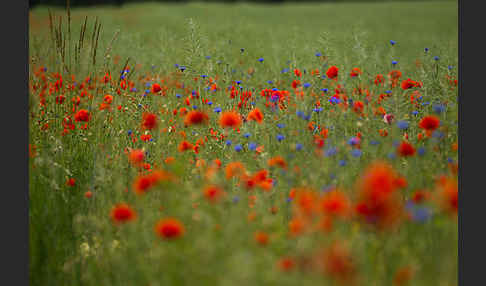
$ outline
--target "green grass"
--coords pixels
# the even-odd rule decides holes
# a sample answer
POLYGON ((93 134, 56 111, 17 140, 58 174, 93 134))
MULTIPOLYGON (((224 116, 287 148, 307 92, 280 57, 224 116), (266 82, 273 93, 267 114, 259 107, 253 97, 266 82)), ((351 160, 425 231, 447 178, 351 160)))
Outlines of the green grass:
MULTIPOLYGON (((450 148, 457 140, 457 87, 451 87, 445 76, 457 77, 458 51, 457 2, 424 2, 260 5, 254 4, 186 4, 182 5, 132 4, 121 8, 103 7, 71 9, 72 44, 66 43, 66 63, 71 72, 65 71, 49 37, 48 12, 45 6, 31 10, 29 30, 30 85, 42 83, 34 73, 41 66, 47 67, 47 82, 54 84, 53 72, 60 72, 63 78, 63 88, 46 96, 46 108, 40 108, 39 90, 31 89, 29 101, 30 143, 37 147, 37 155, 29 160, 30 211, 30 280, 33 285, 334 285, 333 279, 302 262, 317 255, 334 241, 348 242, 360 285, 391 285, 397 269, 409 265, 415 272, 409 285, 457 285, 457 222, 443 211, 435 201, 441 195, 436 185, 437 176, 445 174, 454 178, 449 169, 448 157, 457 163, 457 153, 450 148), (324 186, 337 185, 355 203, 358 199, 356 182, 368 165, 376 159, 387 160, 407 181, 408 185, 399 191, 401 205, 419 189, 429 190, 434 196, 426 205, 433 215, 424 223, 406 221, 396 230, 378 232, 355 217, 343 222, 336 221, 330 233, 316 232, 289 239, 288 223, 295 215, 294 202, 286 202, 290 189, 306 185, 318 191, 324 186), (387 154, 395 152, 394 141, 402 141, 403 133, 395 124, 387 125, 380 116, 375 116, 371 105, 365 107, 366 118, 330 105, 327 98, 334 93, 333 83, 311 75, 310 70, 319 69, 321 76, 331 64, 339 67, 339 81, 351 99, 364 101, 363 95, 351 95, 354 88, 361 86, 369 90, 374 100, 390 88, 393 96, 380 105, 397 120, 409 120, 408 139, 416 148, 423 147, 426 151, 423 156, 389 159, 387 154), (209 204, 201 194, 208 182, 204 177, 207 168, 196 168, 189 160, 204 159, 208 165, 217 157, 225 167, 229 162, 241 161, 251 173, 266 168, 277 183, 270 192, 255 190, 248 192, 238 184, 238 179, 227 180, 221 170, 213 182, 221 186, 228 195, 220 204, 209 204), (226 88, 240 79, 245 90, 252 90, 256 105, 266 115, 262 125, 249 122, 242 125, 240 134, 231 130, 224 141, 210 139, 209 127, 222 133, 214 107, 230 110, 238 101, 230 99, 226 88), (155 187, 145 196, 136 196, 131 187, 139 171, 127 161, 126 148, 139 148, 148 151, 146 162, 175 174, 180 180, 155 187), (279 89, 289 90, 293 98, 294 67, 306 72, 300 80, 311 84, 303 99, 294 100, 295 105, 274 114, 264 103, 259 91, 272 87, 267 81, 280 82, 279 89), (68 90, 73 74, 78 85, 88 76, 97 79, 97 87, 89 91, 94 98, 83 97, 78 108, 92 109, 88 130, 80 130, 80 125, 63 136, 62 118, 73 115, 72 99, 80 94, 80 89, 68 90), (185 127, 181 117, 171 115, 172 110, 187 106, 175 93, 188 97, 193 89, 214 102, 211 107, 195 99, 191 102, 210 115, 208 127, 185 127), (376 74, 386 74, 398 68, 404 76, 423 83, 423 87, 417 89, 429 105, 415 107, 409 102, 410 91, 373 85, 376 74), (433 114, 434 103, 446 103, 446 111, 440 114, 442 138, 417 139, 419 121, 424 115, 433 114), (312 132, 307 129, 308 122, 297 117, 296 111, 312 113, 311 121, 330 130, 323 150, 337 146, 337 156, 316 156, 312 132), (152 230, 158 219, 174 216, 185 224, 186 232, 182 238, 164 242, 152 230), (151 131, 154 142, 132 142, 127 133, 131 129, 136 139, 145 132, 140 127, 143 110, 157 113, 160 129, 176 126, 176 133, 151 131), (110 209, 118 202, 126 202, 137 211, 137 220, 120 226, 112 225, 110 209), (147 80, 152 83, 168 78, 185 84, 186 91, 168 83, 167 95, 141 97, 147 80), (137 92, 122 91, 117 95, 118 76, 127 60, 137 92), (78 65, 69 51, 78 42, 80 27, 86 15, 89 19, 85 46, 78 65), (183 129, 187 135, 186 140, 194 144, 197 139, 209 137, 198 153, 177 151, 183 129), (92 30, 95 16, 102 24, 95 65, 90 54, 92 30), (363 136, 361 158, 352 158, 347 141, 359 131, 363 136), (296 257, 298 269, 285 274, 275 266, 282 256, 296 257), (267 160, 277 155, 284 157, 290 167, 286 171, 268 167, 267 160), (200 75, 217 76, 218 92, 205 91, 206 85, 200 75), (114 96, 111 112, 97 110, 106 93, 114 96), (259 246, 252 235, 260 230, 271 235, 267 246, 259 246), (249 141, 264 145, 263 154, 257 155, 246 147, 249 141), (319 95, 323 110, 312 114, 316 98, 311 97, 311 91, 319 95), (104 85, 99 82, 106 72, 111 72, 113 82, 104 85), (359 78, 350 78, 349 73, 356 66, 364 72, 359 78), (248 208, 250 194, 257 196, 254 208, 248 208), (55 99, 60 93, 66 97, 64 104, 56 104, 55 99), (176 162, 168 166, 163 160, 171 155, 176 162), (185 73, 178 72, 174 64, 187 66, 185 73), (74 187, 66 186, 69 177, 77 179, 74 187), (242 152, 234 152, 235 143, 245 146, 242 152), (381 138, 378 129, 386 129, 390 135, 381 138), (276 140, 277 133, 286 136, 282 143, 276 140), (296 142, 304 145, 303 150, 295 151, 296 142), (329 88, 329 94, 321 97, 323 87, 329 88), (254 221, 247 220, 252 211, 257 215, 254 221), (88 190, 94 194, 90 199, 83 196, 88 190), (224 143, 227 138, 234 142, 229 148, 224 143), (279 208, 276 214, 269 213, 272 206, 279 208), (346 167, 339 166, 339 160, 347 160, 346 167), (379 145, 370 145, 371 140, 381 141, 379 145), (47 131, 40 128, 46 123, 50 123, 47 131), (413 110, 419 110, 419 116, 410 115, 413 110), (284 129, 276 127, 277 123, 285 123, 284 129), (107 49, 118 30, 113 46, 107 49), (318 51, 328 58, 315 57, 318 51), (294 172, 294 166, 300 167, 301 173, 294 172), (398 43, 391 47, 390 39, 398 43), (248 139, 241 135, 251 133, 248 139)), ((50 8, 57 16, 63 15, 63 33, 67 35, 65 10, 50 8)))

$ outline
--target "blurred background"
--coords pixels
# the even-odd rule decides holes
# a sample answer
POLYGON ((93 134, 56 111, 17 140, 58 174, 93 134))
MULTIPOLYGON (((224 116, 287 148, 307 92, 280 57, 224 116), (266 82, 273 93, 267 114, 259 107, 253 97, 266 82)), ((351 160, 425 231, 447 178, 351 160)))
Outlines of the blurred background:
MULTIPOLYGON (((303 1, 297 0, 232 0, 150 0, 152 1, 144 0, 70 0, 71 6, 101 5, 122 5, 126 3, 156 2, 175 3, 200 2, 222 2, 233 3, 240 2, 263 3, 305 2, 350 2, 405 2, 402 0, 307 0, 303 1)), ((30 7, 38 5, 65 5, 67 0, 29 0, 30 7)), ((407 0, 407 2, 442 2, 446 1, 450 2, 452 0, 407 0)))

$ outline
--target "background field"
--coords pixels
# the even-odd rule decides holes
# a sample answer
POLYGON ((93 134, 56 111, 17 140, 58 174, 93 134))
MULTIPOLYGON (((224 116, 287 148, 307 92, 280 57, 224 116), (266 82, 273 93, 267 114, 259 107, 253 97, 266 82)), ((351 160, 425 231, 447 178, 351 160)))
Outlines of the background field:
MULTIPOLYGON (((381 118, 374 119, 360 130, 353 115, 327 116, 328 108, 311 120, 333 128, 325 147, 336 146, 342 150, 336 157, 316 157, 309 135, 294 135, 291 130, 306 130, 307 122, 296 118, 295 112, 280 114, 278 120, 268 111, 264 126, 244 124, 240 134, 230 133, 228 138, 243 145, 252 141, 265 146, 265 152, 260 158, 246 151, 237 152, 221 143, 208 143, 197 157, 209 161, 218 158, 225 164, 237 160, 242 162, 253 172, 266 167, 267 160, 277 154, 285 157, 291 167, 298 165, 305 172, 300 176, 271 171, 277 182, 271 194, 256 192, 257 204, 250 211, 246 192, 230 181, 220 180, 229 196, 223 204, 210 205, 202 197, 203 173, 187 163, 195 154, 177 153, 180 137, 154 133, 152 142, 131 142, 128 130, 139 136, 141 112, 136 103, 143 103, 153 112, 182 106, 175 96, 177 89, 170 89, 167 97, 139 97, 146 87, 142 79, 149 76, 155 82, 178 71, 175 64, 188 66, 179 80, 202 94, 207 94, 201 81, 196 83, 191 79, 200 75, 219 76, 221 90, 209 97, 216 103, 210 108, 212 126, 219 128, 212 108, 217 105, 226 110, 232 106, 224 89, 236 80, 259 96, 261 88, 271 88, 267 81, 283 81, 281 88, 291 90, 292 73, 281 73, 284 68, 306 70, 303 80, 311 83, 317 93, 319 82, 308 71, 318 68, 324 73, 329 65, 337 65, 344 76, 341 81, 347 88, 356 85, 348 76, 352 68, 359 67, 367 84, 379 73, 386 75, 391 69, 400 69, 406 78, 423 81, 422 96, 430 105, 422 107, 420 116, 432 113, 432 103, 448 102, 447 111, 439 115, 448 129, 443 141, 423 143, 416 141, 418 118, 409 117, 413 108, 404 102, 385 106, 398 118, 410 120, 412 143, 432 150, 419 158, 389 160, 409 182, 403 196, 408 197, 415 190, 433 188, 436 176, 449 172, 448 158, 457 162, 457 153, 450 150, 450 145, 457 141, 457 89, 451 90, 444 78, 446 74, 456 76, 458 58, 457 1, 425 2, 256 5, 252 4, 128 4, 120 8, 106 6, 71 9, 73 39, 79 38, 79 28, 87 15, 90 33, 96 16, 102 24, 98 47, 97 64, 93 66, 88 53, 76 67, 71 57, 72 73, 65 73, 51 48, 47 7, 39 6, 31 10, 29 28, 30 78, 34 82, 34 71, 43 65, 51 72, 61 72, 67 84, 73 73, 80 82, 88 75, 101 77, 109 70, 114 76, 121 71, 127 58, 134 73, 131 78, 136 82, 135 103, 116 94, 117 86, 104 87, 94 93, 95 101, 82 101, 81 105, 96 113, 88 130, 78 130, 62 137, 61 117, 70 112, 70 106, 57 107, 50 98, 51 109, 45 117, 40 116, 37 97, 31 95, 29 113, 37 116, 30 119, 30 144, 37 146, 37 155, 30 159, 30 277, 32 285, 319 285, 334 285, 327 277, 301 271, 283 273, 274 265, 283 256, 310 252, 337 239, 348 241, 356 258, 362 285, 391 285, 397 268, 412 264, 416 274, 410 285, 457 285, 457 223, 439 212, 424 224, 413 223, 403 226, 398 233, 374 233, 352 223, 340 225, 330 234, 287 239, 291 208, 285 198, 290 188, 305 184, 319 189, 334 184, 351 191, 359 175, 374 158, 386 158, 403 134, 390 127, 390 136, 382 139, 376 131, 384 126, 381 118), (144 197, 138 197, 130 190, 137 171, 129 166, 124 151, 125 147, 146 148, 150 164, 170 169, 181 178, 180 183, 162 186, 144 197), (182 240, 162 243, 154 234, 153 226, 158 219, 166 216, 175 216, 185 223, 187 232, 182 240), (120 228, 112 225, 109 215, 112 206, 120 201, 129 202, 138 212, 137 222, 120 228), (367 138, 361 158, 349 157, 346 141, 361 130, 367 138), (97 106, 107 92, 115 96, 114 104, 129 108, 129 112, 119 113, 114 107, 113 116, 97 111, 97 106), (270 233, 270 242, 265 248, 254 242, 253 235, 258 229, 270 233), (163 160, 169 156, 177 157, 174 165, 166 166, 163 160), (65 183, 68 177, 76 177, 76 185, 70 188, 65 183), (282 145, 273 138, 280 132, 286 136, 282 145), (302 152, 295 152, 295 143, 305 144, 302 152), (107 58, 104 53, 119 30, 107 58), (378 147, 369 145, 369 138, 382 142, 378 147), (248 213, 256 212, 256 221, 248 222, 248 213), (38 128, 48 120, 51 127, 46 131, 38 128), (328 57, 326 64, 316 55, 317 51, 328 57), (344 169, 337 164, 342 158, 349 162, 344 169), (268 210, 275 205, 280 211, 273 216, 268 210), (94 192, 90 199, 83 197, 87 190, 94 192), (275 123, 285 123, 286 127, 280 131, 275 123), (248 132, 252 134, 249 140, 241 136, 248 132), (253 77, 248 75, 248 69, 254 69, 253 77), (432 152, 436 144, 441 152, 432 152), (233 203, 235 195, 241 200, 233 203)), ((186 130, 189 141, 193 142, 208 132, 196 128, 186 130)), ((312 99, 298 102, 297 109, 312 111, 312 99)), ((66 90, 66 103, 78 94, 66 90)), ((56 15, 66 15, 63 9, 51 8, 56 15)), ((370 87, 373 93, 385 92, 377 87, 370 87)))

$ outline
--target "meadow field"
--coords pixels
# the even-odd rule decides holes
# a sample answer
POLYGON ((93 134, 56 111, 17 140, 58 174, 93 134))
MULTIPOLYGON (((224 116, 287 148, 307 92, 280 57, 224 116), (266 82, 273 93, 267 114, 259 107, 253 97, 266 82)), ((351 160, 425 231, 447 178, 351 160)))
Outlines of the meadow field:
POLYGON ((260 4, 127 4, 120 8, 108 6, 66 9, 38 6, 29 11, 29 278, 32 285, 386 285, 458 285, 458 177, 458 13, 456 1, 420 2, 264 5, 260 4))

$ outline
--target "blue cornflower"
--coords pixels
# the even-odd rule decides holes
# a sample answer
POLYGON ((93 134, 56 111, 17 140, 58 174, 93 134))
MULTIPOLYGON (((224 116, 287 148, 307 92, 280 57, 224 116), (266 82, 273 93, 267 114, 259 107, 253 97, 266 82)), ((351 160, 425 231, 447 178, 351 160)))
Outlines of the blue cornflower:
POLYGON ((302 144, 298 143, 296 145, 296 150, 300 150, 298 151, 302 150, 303 146, 302 144))
POLYGON ((336 154, 337 154, 337 148, 335 147, 331 147, 325 151, 325 156, 327 157, 331 157, 336 154))
POLYGON ((390 153, 386 156, 390 159, 391 159, 391 160, 396 158, 396 154, 394 153, 390 153))
POLYGON ((323 55, 319 52, 318 52, 314 55, 317 57, 321 57, 323 55))
POLYGON ((328 92, 328 89, 327 88, 323 88, 320 90, 326 93, 328 92))
POLYGON ((435 138, 440 139, 444 137, 444 133, 438 130, 437 130, 432 133, 432 137, 435 138))
POLYGON ((258 60, 259 62, 263 62, 264 60, 264 58, 259 58, 258 60))
POLYGON ((127 134, 128 132, 128 136, 130 136, 132 134, 132 130, 128 130, 127 134))
POLYGON ((142 104, 138 104, 138 108, 141 108, 142 106, 142 104))
POLYGON ((394 65, 398 64, 398 61, 394 60, 392 62, 393 66, 394 65))
POLYGON ((297 111, 296 114, 298 117, 303 118, 305 115, 303 111, 297 111))
POLYGON ((180 66, 180 70, 183 71, 187 68, 184 66, 180 66))
POLYGON ((178 98, 181 98, 181 94, 176 94, 177 99, 178 98))
POLYGON ((424 51, 427 53, 429 50, 429 48, 425 48, 424 51))
POLYGON ((351 137, 348 141, 347 143, 352 146, 356 145, 360 143, 360 139, 356 137, 351 137))
POLYGON ((346 166, 347 163, 346 160, 340 160, 339 162, 339 166, 343 167, 346 166))
POLYGON ((338 98, 333 96, 332 98, 331 96, 330 102, 334 104, 339 104, 341 100, 338 98))
POLYGON ((304 120, 309 121, 311 117, 310 113, 309 115, 305 115, 303 118, 304 120))
POLYGON ((129 90, 132 92, 136 92, 138 90, 134 87, 133 87, 129 90))
POLYGON ((434 58, 435 61, 438 61, 439 59, 438 55, 437 57, 436 55, 434 58))
POLYGON ((448 163, 453 163, 454 160, 450 157, 447 159, 448 163))
POLYGON ((390 43, 392 46, 396 44, 396 41, 392 40, 390 40, 390 43))
POLYGON ((208 76, 206 75, 201 75, 202 78, 206 78, 208 76))
POLYGON ((407 121, 401 120, 397 122, 397 124, 398 128, 403 130, 408 129, 409 125, 409 123, 407 121))
POLYGON ((196 109, 199 108, 195 105, 191 106, 194 108, 192 109, 196 109))
POLYGON ((419 112, 417 111, 412 111, 411 113, 414 115, 418 115, 419 112))
POLYGON ((362 151, 359 149, 353 149, 351 152, 351 154, 352 156, 357 158, 361 156, 362 155, 362 151))
POLYGON ((310 87, 312 85, 309 83, 305 83, 302 85, 306 88, 310 87))
POLYGON ((257 144, 253 142, 250 142, 248 145, 249 150, 253 151, 256 150, 257 146, 257 144))
POLYGON ((418 155, 423 156, 424 155, 426 150, 425 149, 424 147, 419 147, 417 151, 418 155))
POLYGON ((219 107, 217 107, 213 109, 214 112, 219 113, 223 110, 219 107))
POLYGON ((313 111, 318 113, 324 109, 321 107, 313 109, 313 111))
POLYGON ((173 65, 177 68, 180 66, 177 64, 173 65))
POLYGON ((207 56, 204 58, 209 59, 211 58, 211 56, 207 56))
POLYGON ((252 135, 249 133, 245 133, 244 136, 246 138, 248 138, 252 135))
POLYGON ((322 79, 326 79, 328 77, 326 75, 322 75, 321 77, 322 79))
POLYGON ((229 146, 233 143, 232 142, 231 140, 227 140, 226 143, 227 146, 229 146))
POLYGON ((270 80, 266 82, 269 84, 273 84, 273 81, 270 80))
POLYGON ((281 134, 278 134, 277 137, 277 139, 279 142, 285 139, 285 136, 281 134))
POLYGON ((240 199, 238 196, 233 197, 233 201, 232 199, 233 203, 238 203, 240 199))
POLYGON ((241 82, 240 80, 237 80, 236 83, 237 84, 239 85, 241 82))
POLYGON ((238 152, 239 152, 243 149, 241 145, 239 144, 238 144, 234 146, 234 150, 238 152))
POLYGON ((426 207, 417 207, 416 209, 412 211, 412 220, 415 221, 422 223, 426 222, 431 216, 431 211, 426 207))
POLYGON ((450 70, 454 69, 453 68, 453 66, 449 65, 448 68, 450 70))
POLYGON ((210 100, 209 102, 206 103, 211 106, 213 104, 210 100))
POLYGON ((439 114, 445 111, 446 108, 445 105, 441 104, 435 104, 434 106, 433 104, 433 109, 435 113, 439 114))
POLYGON ((393 92, 390 90, 386 90, 385 93, 387 94, 391 94, 393 92))
POLYGON ((279 123, 276 125, 278 128, 284 128, 285 126, 285 124, 279 123))
POLYGON ((281 72, 281 73, 285 73, 289 72, 289 69, 288 68, 284 68, 281 72))
POLYGON ((242 52, 243 53, 245 49, 244 48, 240 48, 240 52, 242 52))
POLYGON ((371 140, 370 143, 370 145, 376 145, 380 144, 380 142, 375 140, 371 140))

